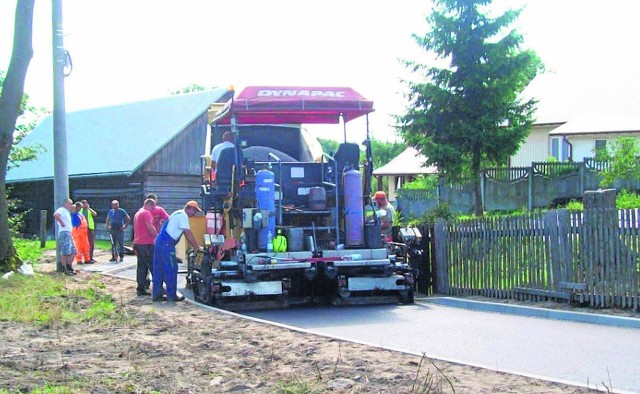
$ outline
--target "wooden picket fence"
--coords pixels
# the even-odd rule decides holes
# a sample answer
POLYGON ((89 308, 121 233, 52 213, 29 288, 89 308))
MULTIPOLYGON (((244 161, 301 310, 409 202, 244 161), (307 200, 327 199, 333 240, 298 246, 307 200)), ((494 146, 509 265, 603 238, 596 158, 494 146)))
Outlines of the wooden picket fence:
POLYGON ((433 240, 436 265, 436 293, 452 295, 478 295, 490 297, 540 301, 544 300, 575 301, 599 308, 626 308, 638 310, 640 303, 640 217, 637 210, 593 209, 581 213, 562 210, 530 214, 522 217, 488 218, 447 222, 439 219, 435 227, 433 240))

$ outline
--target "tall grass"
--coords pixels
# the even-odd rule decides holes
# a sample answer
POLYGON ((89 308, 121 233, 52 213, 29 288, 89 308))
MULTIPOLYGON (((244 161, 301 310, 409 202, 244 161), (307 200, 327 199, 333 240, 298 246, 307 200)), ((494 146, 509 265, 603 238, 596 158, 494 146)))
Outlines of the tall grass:
POLYGON ((21 260, 26 263, 37 264, 37 263, 41 257, 44 250, 55 250, 56 246, 55 241, 51 240, 45 242, 45 248, 40 248, 40 240, 34 240, 18 238, 13 238, 13 244, 16 251, 21 260))
MULTIPOLYGON (((25 263, 36 265, 41 258, 44 251, 57 249, 55 240, 47 240, 44 248, 40 248, 40 240, 35 240, 19 238, 13 238, 14 247, 20 259, 25 263)), ((98 250, 111 250, 111 245, 109 241, 101 240, 95 240, 95 248, 98 250)))
MULTIPOLYGON (((104 284, 95 277, 85 282, 81 282, 68 287, 70 278, 60 276, 36 273, 34 276, 14 275, 0 282, 0 321, 34 322, 45 325, 49 325, 55 322, 67 323, 76 321, 93 320, 103 320, 118 316, 118 312, 112 297, 106 293, 104 284)), ((15 238, 13 242, 17 252, 22 261, 36 265, 45 250, 55 250, 56 246, 55 241, 47 241, 44 248, 40 248, 40 241, 15 238)))
POLYGON ((7 279, 2 281, 0 288, 0 321, 34 322, 46 326, 56 323, 68 323, 80 321, 94 320, 99 321, 118 317, 118 312, 112 296, 103 291, 104 285, 96 279, 92 279, 76 288, 71 289, 67 287, 69 278, 56 275, 49 275, 37 274, 33 276, 20 275, 16 274, 7 279))

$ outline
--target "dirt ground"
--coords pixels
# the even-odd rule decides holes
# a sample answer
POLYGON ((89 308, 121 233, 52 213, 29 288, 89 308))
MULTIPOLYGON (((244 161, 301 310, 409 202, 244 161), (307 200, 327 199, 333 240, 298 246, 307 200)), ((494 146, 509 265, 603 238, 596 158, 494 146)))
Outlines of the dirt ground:
MULTIPOLYGON (((474 393, 585 393, 594 391, 490 370, 423 358, 393 351, 301 333, 203 309, 191 303, 152 303, 150 297, 136 297, 134 282, 108 276, 99 276, 98 280, 106 285, 105 291, 111 294, 126 318, 99 324, 85 323, 68 326, 44 328, 34 325, 0 321, 0 388, 15 392, 27 392, 47 386, 67 386, 74 393, 112 393, 116 392, 149 393, 228 393, 438 393, 443 392, 474 393)), ((93 274, 82 272, 74 277, 64 277, 68 286, 79 286, 91 279, 93 274)), ((37 266, 38 271, 54 275, 55 263, 49 257, 37 266)))

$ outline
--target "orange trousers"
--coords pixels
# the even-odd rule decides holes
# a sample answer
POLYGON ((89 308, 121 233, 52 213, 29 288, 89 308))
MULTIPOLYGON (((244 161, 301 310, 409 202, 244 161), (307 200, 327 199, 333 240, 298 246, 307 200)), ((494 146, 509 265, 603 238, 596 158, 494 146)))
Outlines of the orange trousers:
POLYGON ((76 261, 77 263, 86 262, 90 261, 90 246, 88 236, 88 229, 85 225, 84 228, 82 225, 72 229, 72 236, 77 250, 76 261))

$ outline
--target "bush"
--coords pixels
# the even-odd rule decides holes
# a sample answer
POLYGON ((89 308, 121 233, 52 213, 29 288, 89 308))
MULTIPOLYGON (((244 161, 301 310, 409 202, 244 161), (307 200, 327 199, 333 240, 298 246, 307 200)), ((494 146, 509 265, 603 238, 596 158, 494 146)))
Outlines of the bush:
POLYGON ((640 146, 634 137, 621 137, 608 149, 611 165, 602 171, 602 179, 600 185, 605 188, 613 185, 616 180, 630 180, 640 177, 640 165, 638 158, 640 155, 640 146))
POLYGON ((10 198, 9 196, 11 189, 9 186, 5 192, 5 195, 7 203, 8 217, 7 217, 10 233, 12 237, 17 237, 21 232, 24 228, 24 220, 30 209, 25 210, 21 209, 22 201, 17 199, 10 198))
POLYGON ((565 208, 570 211, 576 211, 580 212, 584 210, 583 203, 580 201, 575 200, 571 200, 566 204, 565 208))
POLYGON ((438 185, 438 176, 431 175, 429 176, 420 175, 410 182, 402 186, 402 189, 413 190, 436 190, 438 185))
POLYGON ((616 198, 616 205, 617 209, 631 209, 640 208, 640 195, 634 193, 628 192, 623 188, 619 193, 616 198))
POLYGON ((451 220, 456 216, 451 212, 449 204, 444 202, 440 202, 431 210, 425 214, 421 215, 419 219, 415 221, 410 221, 408 225, 414 225, 422 223, 431 224, 436 223, 437 219, 441 218, 445 220, 451 220))
MULTIPOLYGON (((623 189, 616 195, 616 209, 633 209, 640 208, 640 194, 634 193, 623 189)), ((584 206, 582 201, 575 200, 571 200, 565 205, 557 207, 566 209, 570 211, 576 211, 580 212, 584 210, 584 206)))

